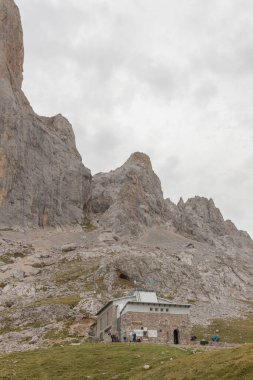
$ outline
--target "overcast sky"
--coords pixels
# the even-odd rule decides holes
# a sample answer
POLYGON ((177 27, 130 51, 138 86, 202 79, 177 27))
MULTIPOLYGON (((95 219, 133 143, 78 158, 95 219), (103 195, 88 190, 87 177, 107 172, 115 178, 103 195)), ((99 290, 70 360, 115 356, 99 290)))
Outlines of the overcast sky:
POLYGON ((240 229, 245 229, 253 235, 253 193, 253 148, 253 0, 16 0, 22 15, 25 44, 25 55, 24 90, 36 112, 49 117, 61 112, 72 123, 76 137, 76 142, 84 163, 93 173, 111 170, 121 165, 133 151, 146 152, 151 158, 154 169, 160 178, 165 196, 177 202, 181 195, 185 199, 197 195, 213 198, 225 217, 233 220, 240 229))

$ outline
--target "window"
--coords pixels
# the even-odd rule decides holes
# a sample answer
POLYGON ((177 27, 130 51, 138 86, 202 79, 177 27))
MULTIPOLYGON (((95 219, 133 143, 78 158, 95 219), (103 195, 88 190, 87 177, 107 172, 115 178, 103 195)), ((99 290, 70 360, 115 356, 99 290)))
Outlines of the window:
POLYGON ((169 309, 166 309, 166 312, 169 312, 169 309))
POLYGON ((155 308, 155 311, 158 311, 158 308, 155 308))
POLYGON ((153 311, 153 308, 150 308, 150 311, 153 311))
POLYGON ((165 309, 161 308, 160 311, 163 312, 163 310, 165 309))

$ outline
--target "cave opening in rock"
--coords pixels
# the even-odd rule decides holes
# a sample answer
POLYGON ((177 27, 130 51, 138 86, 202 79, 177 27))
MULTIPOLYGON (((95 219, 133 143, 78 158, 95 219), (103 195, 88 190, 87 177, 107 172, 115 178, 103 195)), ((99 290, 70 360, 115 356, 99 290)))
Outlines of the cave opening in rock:
POLYGON ((125 280, 130 281, 130 280, 129 276, 125 273, 123 272, 119 272, 118 276, 120 280, 121 279, 125 280))

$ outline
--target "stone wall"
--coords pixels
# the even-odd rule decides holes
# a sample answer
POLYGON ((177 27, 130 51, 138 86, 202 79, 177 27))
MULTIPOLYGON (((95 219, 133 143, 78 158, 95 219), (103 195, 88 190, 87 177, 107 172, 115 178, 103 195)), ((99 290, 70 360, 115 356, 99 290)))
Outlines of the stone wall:
POLYGON ((105 341, 111 341, 111 336, 107 334, 110 332, 112 334, 118 335, 117 322, 117 306, 113 305, 112 305, 111 306, 107 308, 98 316, 97 321, 97 330, 96 334, 97 336, 105 341))
POLYGON ((140 340, 148 342, 154 342, 169 343, 174 344, 174 331, 178 330, 178 338, 179 344, 190 344, 191 326, 190 319, 189 315, 174 315, 162 313, 152 313, 132 312, 128 312, 121 317, 121 330, 120 328, 121 340, 125 335, 128 340, 134 330, 143 330, 144 337, 140 340), (149 330, 153 331, 157 331, 157 337, 150 337, 148 333, 149 330), (147 332, 145 331, 147 328, 147 332))

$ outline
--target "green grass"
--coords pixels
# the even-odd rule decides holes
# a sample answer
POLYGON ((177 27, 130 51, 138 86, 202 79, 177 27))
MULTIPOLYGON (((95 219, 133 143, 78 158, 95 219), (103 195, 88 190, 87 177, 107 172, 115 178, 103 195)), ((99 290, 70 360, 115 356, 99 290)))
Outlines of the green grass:
POLYGON ((29 305, 29 307, 33 307, 45 305, 53 305, 58 304, 70 306, 72 308, 73 308, 80 302, 81 298, 77 295, 69 295, 71 296, 59 297, 52 297, 44 298, 33 303, 29 305))
POLYGON ((208 353, 197 353, 196 355, 189 357, 184 357, 174 361, 165 363, 158 368, 152 369, 148 372, 139 374, 131 378, 135 380, 155 379, 164 380, 213 380, 253 380, 253 345, 246 345, 237 348, 216 350, 208 353))
POLYGON ((18 332, 22 331, 22 328, 20 327, 16 327, 18 326, 14 327, 11 323, 10 325, 7 321, 6 323, 2 324, 0 330, 0 335, 6 334, 12 332, 18 332))
POLYGON ((194 355, 192 349, 180 349, 170 346, 163 345, 103 344, 86 344, 77 346, 54 347, 30 352, 5 355, 0 355, 0 380, 7 380, 81 380, 85 379, 102 380, 113 379, 128 380, 161 380, 165 379, 172 380, 252 380, 253 376, 253 345, 246 345, 231 349, 223 349, 210 352, 198 352, 194 355), (146 363, 151 367, 148 371, 143 368, 146 363))
POLYGON ((70 283, 74 283, 81 280, 84 284, 84 286, 90 286, 87 282, 92 275, 92 281, 93 279, 92 274, 98 269, 98 265, 97 260, 89 260, 89 263, 83 263, 80 257, 76 259, 72 260, 68 260, 65 257, 61 262, 61 270, 52 276, 52 281, 54 281, 56 285, 64 285, 70 283))
POLYGON ((8 355, 0 356, 0 379, 37 380, 76 380, 87 379, 87 375, 94 379, 98 380, 105 379, 111 379, 116 375, 120 375, 119 379, 128 379, 137 373, 141 373, 144 365, 148 363, 154 368, 158 367, 161 361, 168 362, 171 357, 175 358, 182 358, 186 356, 191 355, 191 351, 184 351, 169 347, 160 345, 106 344, 84 344, 86 345, 75 346, 55 347, 47 349, 23 353, 17 353, 8 355))
POLYGON ((192 305, 195 304, 196 304, 197 300, 193 299, 189 299, 188 298, 187 303, 192 305))
POLYGON ((0 259, 4 264, 13 264, 14 262, 13 256, 10 254, 5 254, 1 256, 0 259))
POLYGON ((54 281, 57 285, 61 285, 65 284, 69 282, 73 282, 77 280, 81 277, 85 275, 85 272, 83 268, 79 266, 80 267, 76 266, 77 267, 71 268, 62 272, 58 272, 54 277, 54 281))
POLYGON ((56 340, 60 339, 63 340, 69 337, 70 336, 69 331, 67 328, 62 328, 64 329, 54 329, 47 331, 44 335, 44 339, 52 340, 56 340))
POLYGON ((191 334, 197 336, 198 340, 205 339, 210 340, 211 335, 219 335, 221 341, 231 343, 253 343, 253 316, 249 316, 244 319, 217 319, 213 320, 211 324, 206 326, 194 326, 191 334))
POLYGON ((34 252, 34 248, 29 246, 24 249, 20 250, 22 251, 10 252, 5 254, 1 256, 0 257, 0 261, 1 261, 5 264, 13 264, 17 258, 23 258, 29 255, 34 252))
POLYGON ((91 222, 87 222, 89 223, 85 223, 81 225, 82 229, 89 232, 93 231, 97 229, 96 225, 95 227, 91 222))

